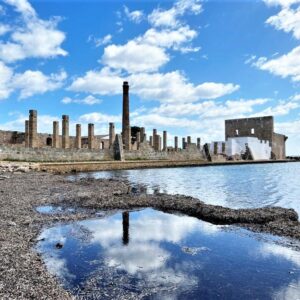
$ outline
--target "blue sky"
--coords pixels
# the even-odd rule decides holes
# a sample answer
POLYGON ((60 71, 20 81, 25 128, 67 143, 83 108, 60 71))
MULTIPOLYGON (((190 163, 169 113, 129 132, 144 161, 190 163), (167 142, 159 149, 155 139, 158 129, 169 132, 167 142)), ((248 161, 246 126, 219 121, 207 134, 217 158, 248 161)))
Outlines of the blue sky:
POLYGON ((129 80, 131 95, 131 125, 146 126, 148 134, 154 128, 168 131, 171 145, 175 135, 201 137, 203 142, 224 139, 224 119, 265 115, 274 115, 276 132, 288 135, 287 153, 300 154, 300 93, 299 89, 300 75, 300 0, 207 1, 189 0, 167 1, 87 1, 63 0, 57 1, 0 0, 0 98, 1 104, 0 129, 22 130, 29 109, 37 109, 39 113, 39 132, 52 132, 52 120, 60 120, 62 114, 70 114, 71 132, 75 132, 75 123, 81 123, 86 134, 87 123, 95 123, 96 133, 107 133, 109 122, 115 122, 117 129, 121 129, 122 81, 129 80))

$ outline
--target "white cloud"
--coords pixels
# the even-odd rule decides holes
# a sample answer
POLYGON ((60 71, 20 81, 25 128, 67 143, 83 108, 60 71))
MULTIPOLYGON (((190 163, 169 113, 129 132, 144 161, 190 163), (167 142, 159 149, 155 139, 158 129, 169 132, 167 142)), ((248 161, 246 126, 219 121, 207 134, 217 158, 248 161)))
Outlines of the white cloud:
POLYGON ((58 21, 58 19, 54 18, 47 21, 39 19, 34 9, 27 0, 4 0, 8 4, 14 6, 15 10, 22 15, 22 22, 17 22, 16 27, 12 33, 8 42, 0 42, 0 59, 6 62, 13 62, 31 57, 38 58, 48 58, 58 56, 66 56, 67 52, 60 47, 65 38, 65 33, 56 29, 58 21))
POLYGON ((225 95, 230 94, 239 89, 239 86, 231 83, 227 84, 208 82, 197 85, 188 82, 187 78, 179 72, 177 71, 166 73, 151 73, 153 74, 146 73, 134 74, 124 77, 117 73, 112 73, 109 69, 105 68, 99 72, 95 71, 88 71, 85 76, 75 79, 68 90, 91 93, 102 95, 113 94, 120 94, 122 82, 124 80, 128 80, 131 85, 131 92, 146 100, 154 100, 164 102, 184 103, 197 101, 203 99, 214 99, 225 95))
POLYGON ((138 10, 132 11, 131 12, 127 6, 124 6, 124 10, 125 14, 129 20, 135 23, 137 23, 137 24, 141 22, 144 17, 144 15, 143 11, 138 10))
POLYGON ((104 53, 101 60, 102 63, 112 68, 125 70, 131 73, 136 72, 151 71, 155 71, 170 60, 164 49, 155 46, 143 44, 139 44, 134 41, 129 41, 126 45, 110 45, 105 48, 104 53))
POLYGON ((288 7, 292 5, 300 2, 300 0, 262 0, 269 6, 279 6, 288 7))
POLYGON ((178 71, 161 74, 163 73, 145 74, 134 74, 128 78, 132 86, 132 91, 138 95, 143 99, 150 100, 157 100, 163 102, 173 102, 175 103, 192 102, 203 99, 214 99, 234 92, 239 89, 239 85, 207 82, 197 85, 188 82, 186 77, 178 71))
POLYGON ((99 104, 103 101, 99 99, 98 99, 91 95, 88 96, 82 99, 73 99, 69 97, 67 97, 63 98, 61 102, 64 104, 73 104, 71 103, 80 104, 92 105, 99 104))
POLYGON ((0 36, 5 34, 11 30, 10 26, 9 26, 5 24, 1 24, 0 22, 0 36))
POLYGON ((83 77, 79 77, 74 80, 68 90, 79 92, 83 92, 96 94, 101 95, 115 95, 121 93, 121 88, 123 80, 117 72, 113 72, 108 68, 104 68, 99 71, 88 71, 83 77))
POLYGON ((88 42, 92 42, 91 41, 95 44, 96 47, 101 47, 99 46, 105 45, 110 43, 112 39, 112 35, 110 34, 107 35, 102 38, 97 38, 92 35, 91 34, 88 38, 88 42))
POLYGON ((14 76, 11 85, 12 88, 20 91, 20 99, 24 99, 37 94, 43 94, 49 91, 55 90, 59 88, 63 85, 63 81, 65 80, 67 76, 66 72, 62 71, 59 73, 53 73, 49 75, 46 75, 39 71, 28 70, 23 73, 19 73, 14 76))
POLYGON ((36 17, 36 13, 32 6, 31 5, 27 0, 3 0, 5 3, 10 5, 14 6, 16 11, 20 13, 25 17, 29 18, 34 17, 36 17))
POLYGON ((192 128, 199 125, 199 121, 197 120, 192 120, 185 118, 179 118, 163 116, 157 114, 152 113, 139 116, 134 117, 132 121, 133 124, 137 124, 140 126, 144 126, 144 127, 148 126, 155 127, 161 127, 188 128, 192 128))
POLYGON ((285 8, 281 10, 278 14, 267 19, 266 23, 269 24, 273 26, 278 30, 282 30, 287 33, 292 32, 294 36, 296 39, 300 39, 300 7, 296 8, 298 9, 285 8))
POLYGON ((192 41, 197 35, 197 31, 190 29, 188 25, 177 28, 179 29, 168 29, 160 30, 153 28, 147 30, 143 36, 136 38, 136 41, 140 43, 145 44, 153 45, 165 48, 171 48, 175 50, 180 50, 182 47, 182 45, 192 41))
POLYGON ((0 100, 8 98, 11 92, 12 92, 12 88, 10 86, 11 80, 13 76, 13 70, 5 65, 4 63, 0 61, 0 100))
POLYGON ((277 116, 288 115, 292 109, 293 110, 296 109, 300 107, 300 104, 295 102, 285 101, 280 101, 277 105, 273 107, 269 107, 258 114, 261 115, 268 115, 277 116))
POLYGON ((293 81, 300 81, 300 45, 288 53, 277 58, 268 60, 268 59, 264 57, 260 57, 253 65, 262 70, 268 71, 273 74, 279 76, 283 78, 291 77, 293 81))
POLYGON ((114 115, 109 115, 96 112, 92 112, 94 113, 90 113, 82 115, 79 117, 79 121, 87 123, 102 124, 108 124, 109 122, 113 122, 120 123, 121 121, 121 117, 119 114, 118 116, 114 115))
POLYGON ((176 2, 175 2, 174 6, 167 10, 160 9, 160 8, 153 10, 153 12, 148 16, 148 20, 152 26, 157 27, 174 27, 172 28, 179 26, 181 23, 179 19, 182 16, 186 13, 189 12, 194 14, 198 14, 202 11, 202 7, 199 0, 180 0, 176 2))

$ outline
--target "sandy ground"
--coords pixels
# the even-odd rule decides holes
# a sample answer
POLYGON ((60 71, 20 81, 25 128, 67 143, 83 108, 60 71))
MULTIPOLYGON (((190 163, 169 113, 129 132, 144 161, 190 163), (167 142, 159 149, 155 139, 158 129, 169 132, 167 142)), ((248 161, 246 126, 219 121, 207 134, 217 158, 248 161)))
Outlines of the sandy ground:
POLYGON ((72 182, 61 175, 54 175, 32 171, 27 173, 0 173, 0 299, 72 299, 72 296, 61 287, 55 278, 48 273, 39 255, 33 250, 38 236, 43 227, 58 222, 67 222, 91 217, 97 209, 127 209, 141 207, 151 207, 168 212, 178 212, 217 224, 234 224, 261 232, 267 232, 300 240, 300 225, 296 212, 292 210, 277 208, 252 209, 234 210, 217 206, 207 205, 197 199, 185 196, 160 194, 150 195, 143 193, 143 189, 132 191, 128 183, 116 180, 109 180, 83 179, 72 182), (50 215, 40 214, 35 210, 35 206, 54 204, 69 207, 89 208, 88 209, 78 210, 71 214, 56 214, 50 215))

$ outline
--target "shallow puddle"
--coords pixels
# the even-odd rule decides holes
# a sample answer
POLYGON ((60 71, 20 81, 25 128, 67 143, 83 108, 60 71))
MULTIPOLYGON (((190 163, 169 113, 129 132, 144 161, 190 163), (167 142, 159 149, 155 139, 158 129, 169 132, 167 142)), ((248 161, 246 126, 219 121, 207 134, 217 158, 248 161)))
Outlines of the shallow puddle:
POLYGON ((36 207, 37 212, 38 212, 42 214, 49 214, 66 213, 71 213, 75 211, 75 209, 73 208, 64 208, 59 206, 45 205, 44 206, 40 206, 36 207))
POLYGON ((242 229, 231 230, 231 227, 217 226, 190 217, 168 214, 150 209, 145 209, 139 211, 119 212, 107 217, 77 222, 69 225, 61 225, 46 229, 40 235, 37 250, 41 253, 49 271, 61 279, 65 287, 77 295, 83 295, 85 299, 243 299, 299 299, 300 291, 300 253, 279 244, 280 239, 268 235, 254 234, 242 229))

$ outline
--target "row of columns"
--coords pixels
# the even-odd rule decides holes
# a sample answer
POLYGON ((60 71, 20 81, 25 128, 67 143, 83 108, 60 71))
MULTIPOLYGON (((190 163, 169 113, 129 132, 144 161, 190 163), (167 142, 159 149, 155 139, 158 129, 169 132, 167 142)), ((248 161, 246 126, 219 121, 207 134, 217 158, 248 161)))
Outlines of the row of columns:
MULTIPOLYGON (((150 136, 149 144, 157 151, 161 151, 161 145, 162 147, 162 151, 167 151, 167 131, 163 131, 163 136, 162 145, 161 142, 161 136, 157 134, 157 129, 153 129, 153 134, 154 135, 150 136)), ((193 143, 192 142, 191 136, 187 136, 187 142, 185 137, 182 138, 182 149, 186 149, 188 144, 189 145, 193 143)), ((179 150, 178 136, 175 136, 174 139, 174 150, 177 151, 179 150)), ((197 138, 197 147, 200 151, 201 147, 201 139, 199 138, 197 138)))
MULTIPOLYGON (((37 131, 37 110, 29 110, 29 120, 25 120, 25 147, 34 148, 39 147, 39 143, 37 131)), ((70 148, 69 122, 69 115, 62 115, 62 142, 61 146, 64 150, 70 148)), ((60 148, 59 122, 54 120, 53 124, 52 147, 55 148, 60 148)), ((95 143, 94 124, 90 123, 88 126, 88 149, 95 149, 95 143)), ((79 149, 82 148, 81 135, 81 124, 76 124, 75 148, 79 149)), ((114 123, 109 123, 109 142, 110 148, 113 144, 115 139, 115 127, 114 123)))

